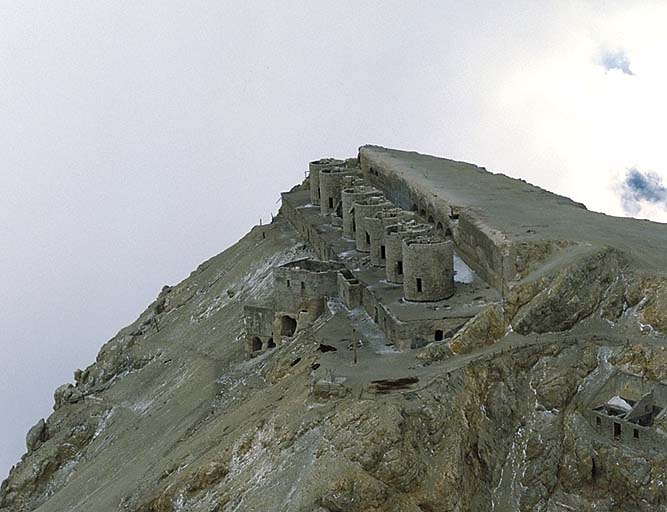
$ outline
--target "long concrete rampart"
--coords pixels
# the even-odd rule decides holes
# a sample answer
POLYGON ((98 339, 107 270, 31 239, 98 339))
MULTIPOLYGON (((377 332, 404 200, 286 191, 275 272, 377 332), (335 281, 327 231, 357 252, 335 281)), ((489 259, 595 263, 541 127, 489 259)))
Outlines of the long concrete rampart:
POLYGON ((440 225, 451 230, 458 252, 467 264, 481 275, 483 279, 499 290, 506 291, 508 282, 512 280, 516 274, 512 264, 512 249, 511 244, 504 235, 486 226, 473 209, 468 209, 433 193, 431 189, 407 178, 400 168, 376 156, 373 151, 362 147, 359 154, 364 178, 374 187, 382 191, 387 198, 398 206, 416 212, 435 225, 440 225))

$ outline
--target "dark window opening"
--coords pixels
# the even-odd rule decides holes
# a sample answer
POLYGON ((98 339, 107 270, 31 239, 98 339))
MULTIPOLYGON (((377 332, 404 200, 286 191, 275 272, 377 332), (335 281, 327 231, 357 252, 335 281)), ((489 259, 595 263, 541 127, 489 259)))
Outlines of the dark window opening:
POLYGON ((334 199, 331 197, 329 197, 328 200, 328 205, 330 209, 333 209, 334 205, 333 203, 334 199))
POLYGON ((289 287, 291 287, 291 283, 289 279, 286 281, 286 286, 289 287))
POLYGON ((422 279, 420 278, 416 278, 416 280, 417 292, 421 293, 423 290, 422 283, 422 279))
POLYGON ((280 328, 280 333, 282 336, 286 336, 290 337, 294 335, 295 331, 296 331, 297 323, 295 319, 286 315, 281 317, 280 328))
POLYGON ((429 215, 428 220, 429 223, 434 223, 434 217, 431 215, 429 215))
POLYGON ((614 422, 613 425, 613 435, 614 439, 619 439, 621 436, 621 424, 617 422, 614 422))
POLYGON ((447 228, 445 232, 445 235, 447 238, 451 238, 452 236, 452 232, 450 228, 447 228))
POLYGON ((418 210, 418 206, 415 204, 413 204, 411 208, 411 211, 416 212, 418 210))
POLYGON ((601 419, 600 417, 596 417, 596 426, 601 426, 601 419))
POLYGON ((267 344, 267 348, 275 348, 276 346, 276 345, 272 337, 268 339, 267 344))
POLYGON ((403 273, 403 263, 402 261, 398 261, 397 264, 397 273, 398 275, 402 275, 403 273))
POLYGON ((370 244, 371 239, 370 238, 370 234, 368 233, 366 233, 366 243, 369 244, 370 244))
POLYGON ((380 248, 380 253, 381 259, 386 259, 386 249, 384 245, 383 244, 380 248))
POLYGON ((252 337, 251 340, 251 348, 252 352, 261 350, 262 346, 262 343, 259 337, 252 337))
POLYGON ((300 287, 302 291, 305 290, 305 282, 301 282, 300 285, 300 287))
POLYGON ((420 216, 422 217, 426 217, 426 211, 423 209, 422 208, 419 212, 420 216))
POLYGON ((639 430, 635 428, 634 430, 633 428, 633 437, 636 439, 640 438, 639 437, 639 430))
POLYGON ((444 338, 444 331, 439 329, 435 331, 435 333, 434 337, 435 341, 442 341, 444 338))
POLYGON ((356 232, 356 222, 353 217, 352 222, 352 232, 356 232))
POLYGON ((436 228, 439 231, 444 231, 444 227, 442 223, 443 222, 438 222, 436 228))
POLYGON ((378 311, 376 307, 374 315, 374 321, 377 325, 378 321, 378 311))

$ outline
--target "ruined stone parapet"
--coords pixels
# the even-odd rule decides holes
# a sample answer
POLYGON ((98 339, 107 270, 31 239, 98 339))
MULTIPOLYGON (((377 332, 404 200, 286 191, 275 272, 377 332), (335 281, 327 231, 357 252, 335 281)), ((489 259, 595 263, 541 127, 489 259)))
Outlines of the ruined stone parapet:
POLYGON ((343 186, 343 179, 347 176, 354 176, 359 174, 359 169, 340 167, 326 167, 319 170, 319 177, 320 199, 320 210, 322 214, 335 214, 341 200, 341 193, 343 186))
POLYGON ((309 163, 309 173, 310 195, 310 201, 312 205, 320 205, 320 183, 319 174, 322 168, 341 166, 344 162, 342 160, 331 158, 324 158, 309 163))
POLYGON ((338 290, 337 272, 345 266, 341 263, 329 261, 322 261, 305 258, 284 264, 273 269, 274 286, 276 302, 280 307, 282 311, 295 314, 305 310, 319 314, 323 309, 326 298, 337 294, 338 290))
POLYGON ((385 261, 387 281, 393 283, 402 284, 404 280, 403 240, 408 237, 412 237, 429 234, 433 229, 431 225, 425 224, 419 224, 412 220, 404 221, 385 227, 385 251, 386 261, 385 261))
POLYGON ((354 203, 354 220, 356 227, 355 237, 356 249, 361 252, 370 252, 370 236, 366 224, 366 219, 372 217, 377 213, 386 209, 395 207, 391 202, 387 201, 383 196, 372 196, 354 203))
POLYGON ((403 239, 404 296, 407 300, 424 302, 441 300, 451 297, 454 293, 454 278, 453 255, 454 245, 452 241, 446 241, 439 237, 427 236, 420 236, 403 239))
POLYGON ((354 239, 356 230, 355 214, 353 209, 354 203, 373 196, 382 197, 382 193, 378 190, 372 187, 365 185, 357 185, 344 188, 341 193, 342 215, 343 221, 342 226, 343 232, 343 236, 347 238, 354 239))
POLYGON ((397 224, 399 222, 414 217, 414 214, 400 208, 391 208, 377 213, 373 217, 365 219, 366 228, 370 236, 370 260, 372 265, 383 267, 386 263, 386 251, 385 230, 388 226, 397 224))
POLYGON ((359 307, 362 302, 362 289, 361 284, 357 278, 347 269, 343 269, 338 272, 338 293, 340 298, 350 310, 359 307))

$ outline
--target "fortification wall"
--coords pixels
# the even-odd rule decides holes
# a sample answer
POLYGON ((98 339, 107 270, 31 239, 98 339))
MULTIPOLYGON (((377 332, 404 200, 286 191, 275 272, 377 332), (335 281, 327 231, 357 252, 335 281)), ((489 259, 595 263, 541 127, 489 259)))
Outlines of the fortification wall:
POLYGON ((290 199, 289 192, 281 194, 282 199, 281 212, 292 226, 296 229, 300 236, 312 246, 320 260, 337 260, 338 258, 335 252, 323 238, 319 234, 315 227, 308 223, 303 214, 304 207, 297 207, 290 199))
POLYGON ((486 233, 485 227, 481 225, 468 213, 462 212, 459 217, 457 227, 454 232, 456 245, 460 255, 470 267, 484 277, 487 282, 496 288, 502 290, 505 284, 514 277, 514 272, 505 272, 506 262, 509 263, 510 244, 500 244, 486 233))
POLYGON ((393 317, 383 304, 378 301, 372 291, 365 287, 362 287, 362 305, 370 317, 383 332, 388 340, 399 350, 408 350, 411 346, 411 334, 403 329, 402 324, 393 317))

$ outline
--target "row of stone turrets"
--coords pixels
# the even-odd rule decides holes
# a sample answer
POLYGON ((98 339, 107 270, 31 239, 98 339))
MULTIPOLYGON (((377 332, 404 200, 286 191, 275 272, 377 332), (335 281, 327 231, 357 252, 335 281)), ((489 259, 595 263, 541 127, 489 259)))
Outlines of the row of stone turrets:
POLYGON ((355 166, 356 161, 345 161, 333 159, 324 159, 309 163, 310 200, 313 205, 319 205, 322 214, 330 217, 332 225, 342 226, 343 237, 354 240, 358 251, 370 254, 371 265, 386 268, 387 282, 403 284, 405 299, 413 301, 439 301, 454 295, 453 242, 417 216, 416 212, 408 211, 398 207, 386 199, 382 191, 370 185, 362 176, 360 169, 355 166))

